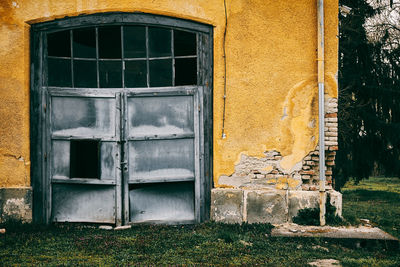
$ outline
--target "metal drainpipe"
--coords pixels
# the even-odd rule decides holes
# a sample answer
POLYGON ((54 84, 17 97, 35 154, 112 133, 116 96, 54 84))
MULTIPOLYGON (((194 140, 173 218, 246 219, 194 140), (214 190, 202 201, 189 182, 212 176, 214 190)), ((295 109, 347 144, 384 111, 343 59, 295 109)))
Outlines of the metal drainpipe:
POLYGON ((324 69, 324 0, 317 0, 317 6, 318 28, 318 80, 319 102, 319 191, 320 199, 319 203, 320 207, 320 225, 323 226, 326 224, 325 215, 326 212, 325 207, 326 200, 325 179, 325 144, 324 139, 325 135, 324 128, 324 69))

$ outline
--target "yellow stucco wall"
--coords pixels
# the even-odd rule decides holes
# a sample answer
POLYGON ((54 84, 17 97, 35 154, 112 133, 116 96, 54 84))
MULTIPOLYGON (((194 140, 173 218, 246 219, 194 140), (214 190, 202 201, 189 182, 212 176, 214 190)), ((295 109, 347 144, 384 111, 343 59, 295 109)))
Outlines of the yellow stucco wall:
MULTIPOLYGON (((129 12, 138 11, 193 20, 214 25, 214 181, 218 186, 218 177, 223 174, 228 175, 232 174, 241 154, 261 157, 264 151, 273 150, 279 151, 284 156, 280 166, 289 169, 315 148, 318 137, 318 112, 316 68, 317 29, 316 0, 277 1, 273 0, 226 0, 228 25, 226 38, 227 86, 225 131, 228 138, 221 139, 224 76, 223 45, 222 41, 225 24, 224 0, 156 0, 152 1, 128 0, 0 0, 0 187, 22 187, 30 185, 29 132, 29 24, 75 15, 111 11, 122 11, 129 12)), ((337 70, 337 52, 338 44, 337 33, 338 21, 337 16, 338 0, 326 0, 325 5, 326 60, 325 71, 328 92, 331 97, 337 97, 337 85, 335 77, 337 70)))

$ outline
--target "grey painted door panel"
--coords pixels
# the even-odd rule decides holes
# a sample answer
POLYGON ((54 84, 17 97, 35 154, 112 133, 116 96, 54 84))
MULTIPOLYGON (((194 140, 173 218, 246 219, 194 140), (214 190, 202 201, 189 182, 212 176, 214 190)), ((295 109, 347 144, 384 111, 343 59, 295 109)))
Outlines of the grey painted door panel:
POLYGON ((53 184, 52 189, 52 213, 53 221, 58 222, 88 222, 111 223, 115 223, 115 186, 93 185, 71 184, 53 184))
POLYGON ((155 221, 174 222, 195 221, 194 204, 194 187, 193 182, 181 182, 179 183, 167 183, 153 184, 140 188, 132 189, 129 191, 130 199, 130 221, 135 222, 150 222, 155 221))
POLYGON ((139 180, 143 182, 149 182, 164 178, 166 181, 168 178, 181 177, 190 177, 194 180, 194 144, 193 139, 177 139, 173 140, 153 140, 129 142, 129 167, 130 175, 129 180, 132 181, 139 180))
POLYGON ((129 136, 163 135, 174 134, 193 133, 193 96, 166 96, 164 97, 150 97, 128 98, 128 114, 129 136))
POLYGON ((53 134, 58 135, 72 135, 89 136, 98 135, 115 136, 115 99, 99 98, 69 97, 54 96, 52 99, 52 108, 51 117, 53 134))

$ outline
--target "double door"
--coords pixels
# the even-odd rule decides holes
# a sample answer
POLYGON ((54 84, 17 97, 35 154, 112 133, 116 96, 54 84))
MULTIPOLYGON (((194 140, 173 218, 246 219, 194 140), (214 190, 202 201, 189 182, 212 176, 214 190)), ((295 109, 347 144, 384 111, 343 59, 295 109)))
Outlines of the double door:
POLYGON ((49 108, 46 119, 47 129, 47 150, 50 160, 47 161, 48 197, 49 219, 54 222, 87 222, 121 224, 149 222, 176 223, 191 223, 199 221, 204 189, 202 185, 203 126, 202 121, 203 86, 184 86, 144 89, 74 89, 46 88, 46 101, 49 108))

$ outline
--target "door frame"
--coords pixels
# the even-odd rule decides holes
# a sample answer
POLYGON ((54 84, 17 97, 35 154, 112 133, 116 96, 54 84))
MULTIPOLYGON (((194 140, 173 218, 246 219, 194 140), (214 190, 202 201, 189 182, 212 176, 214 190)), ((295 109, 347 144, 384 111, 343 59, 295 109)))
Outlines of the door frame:
POLYGON ((33 189, 33 218, 34 222, 47 224, 51 222, 51 210, 49 168, 50 156, 46 154, 48 150, 49 126, 47 125, 48 109, 46 90, 43 90, 45 77, 44 72, 44 58, 45 34, 56 30, 106 25, 130 25, 135 24, 155 26, 165 26, 177 29, 187 29, 197 32, 202 40, 198 42, 199 46, 198 71, 198 86, 202 86, 202 107, 199 111, 199 120, 203 122, 200 137, 200 181, 200 198, 195 200, 199 202, 198 222, 209 220, 210 210, 210 197, 212 184, 213 162, 212 158, 213 154, 213 28, 208 25, 186 20, 156 15, 139 13, 110 12, 72 17, 31 25, 30 40, 31 61, 30 68, 30 131, 31 181, 33 189))

